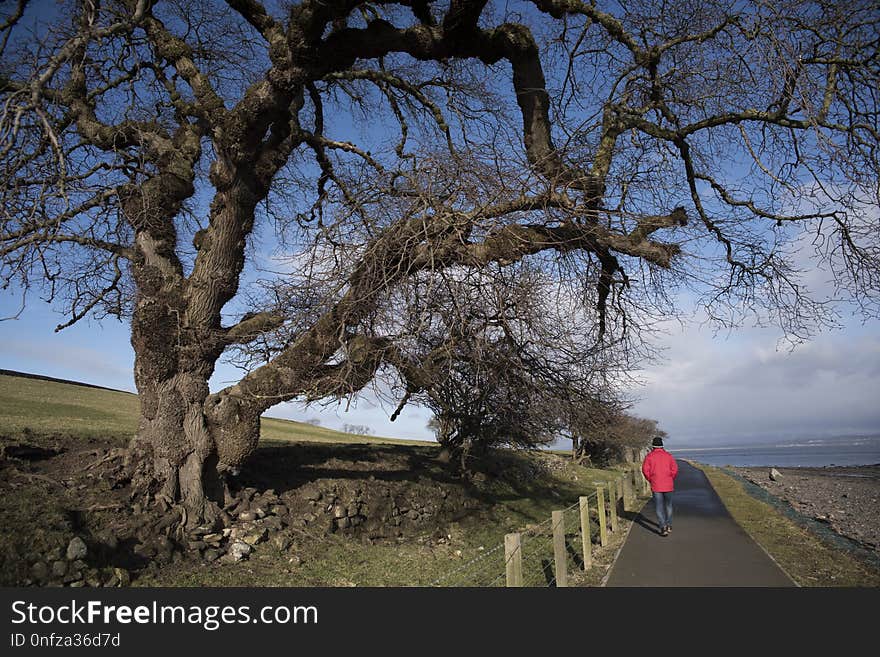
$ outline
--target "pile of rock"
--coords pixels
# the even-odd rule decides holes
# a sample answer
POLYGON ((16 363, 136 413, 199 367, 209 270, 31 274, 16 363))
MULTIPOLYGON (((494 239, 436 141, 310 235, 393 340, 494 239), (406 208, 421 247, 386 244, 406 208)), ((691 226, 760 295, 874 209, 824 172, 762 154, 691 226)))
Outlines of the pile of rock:
POLYGON ((395 537, 399 540, 409 530, 422 531, 442 518, 481 506, 458 487, 445 487, 430 479, 406 483, 406 487, 368 477, 366 482, 325 478, 292 488, 280 495, 273 490, 240 489, 212 522, 195 527, 184 528, 180 523, 185 517, 181 509, 158 499, 147 508, 136 502, 126 516, 126 527, 93 535, 76 536, 49 553, 45 550, 29 559, 32 574, 26 585, 86 586, 127 586, 138 572, 194 560, 206 563, 231 564, 251 559, 263 549, 284 553, 289 563, 301 565, 301 541, 337 533, 371 541, 395 537))
POLYGON ((129 585, 131 578, 130 573, 124 568, 109 566, 97 568, 88 564, 89 549, 85 541, 80 536, 74 536, 65 549, 58 546, 33 562, 30 569, 31 579, 25 585, 87 587, 120 587, 129 585))
POLYGON ((256 546, 266 543, 284 552, 292 545, 291 537, 284 531, 293 522, 289 509, 272 489, 259 494, 253 487, 242 490, 233 503, 227 506, 224 515, 212 524, 196 527, 188 533, 186 546, 189 550, 198 551, 206 562, 234 563, 249 558, 256 546))

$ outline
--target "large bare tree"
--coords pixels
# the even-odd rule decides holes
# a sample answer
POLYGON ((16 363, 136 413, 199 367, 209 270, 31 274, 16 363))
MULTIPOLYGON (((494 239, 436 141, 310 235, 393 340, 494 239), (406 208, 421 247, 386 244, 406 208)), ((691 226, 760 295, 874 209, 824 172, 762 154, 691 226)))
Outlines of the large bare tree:
POLYGON ((65 326, 88 315, 129 317, 142 420, 131 450, 135 485, 186 508, 189 523, 214 514, 220 473, 241 463, 257 445, 260 415, 277 402, 348 395, 389 372, 409 391, 423 389, 430 368, 397 348, 394 317, 411 277, 527 260, 554 273, 592 309, 583 339, 609 344, 671 310, 667 293, 689 284, 720 323, 773 319, 797 337, 825 319, 826 306, 804 290, 797 271, 807 252, 869 313, 876 312, 878 285, 878 32, 876 3, 793 0, 632 1, 537 0, 509 3, 474 0, 305 0, 297 3, 250 0, 86 0, 57 3, 21 0, 4 3, 0 27, 2 58, 0 273, 16 289, 40 288, 69 314, 65 326), (208 383, 219 357, 244 345, 264 357, 237 383, 211 394, 208 383), (279 264, 266 258, 275 243, 291 258, 279 264))

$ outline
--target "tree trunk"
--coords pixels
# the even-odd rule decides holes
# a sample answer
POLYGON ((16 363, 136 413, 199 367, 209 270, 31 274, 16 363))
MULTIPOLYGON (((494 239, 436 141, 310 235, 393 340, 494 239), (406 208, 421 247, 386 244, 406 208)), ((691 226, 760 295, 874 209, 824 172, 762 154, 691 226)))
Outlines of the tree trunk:
POLYGON ((137 433, 131 444, 129 461, 135 493, 147 496, 149 501, 162 501, 170 506, 183 506, 182 521, 191 526, 215 520, 225 501, 224 473, 239 466, 256 447, 259 436, 259 412, 251 410, 235 398, 210 395, 208 380, 213 372, 217 351, 211 349, 210 337, 180 328, 177 322, 178 312, 171 310, 167 299, 162 305, 142 299, 135 311, 132 323, 132 344, 136 354, 134 371, 141 404, 141 415, 137 433))

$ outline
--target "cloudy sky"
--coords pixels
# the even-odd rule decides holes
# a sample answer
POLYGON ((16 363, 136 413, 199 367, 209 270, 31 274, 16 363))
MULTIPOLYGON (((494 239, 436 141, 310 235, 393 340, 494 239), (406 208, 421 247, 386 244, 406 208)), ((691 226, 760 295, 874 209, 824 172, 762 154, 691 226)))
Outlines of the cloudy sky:
MULTIPOLYGON (((814 437, 856 433, 880 433, 880 322, 851 319, 839 330, 823 333, 794 349, 779 343, 779 330, 744 327, 730 334, 715 335, 696 321, 683 325, 670 323, 658 340, 664 348, 662 359, 637 373, 644 383, 633 392, 640 399, 634 412, 659 420, 674 445, 726 445, 758 439, 814 437)), ((118 322, 82 323, 57 334, 52 329, 62 320, 43 303, 33 299, 17 319, 0 321, 0 368, 41 374, 134 391, 131 369, 133 358, 126 327, 118 322)), ((429 440, 432 436, 425 426, 430 414, 419 408, 408 408, 393 424, 387 420, 394 407, 365 397, 347 409, 339 404, 305 409, 296 404, 282 404, 270 410, 268 415, 299 420, 319 418, 324 427, 341 428, 345 423, 368 425, 376 435, 429 440)), ((221 366, 211 381, 214 390, 236 379, 238 370, 221 366)), ((18 312, 18 298, 5 294, 0 297, 0 318, 18 312)))

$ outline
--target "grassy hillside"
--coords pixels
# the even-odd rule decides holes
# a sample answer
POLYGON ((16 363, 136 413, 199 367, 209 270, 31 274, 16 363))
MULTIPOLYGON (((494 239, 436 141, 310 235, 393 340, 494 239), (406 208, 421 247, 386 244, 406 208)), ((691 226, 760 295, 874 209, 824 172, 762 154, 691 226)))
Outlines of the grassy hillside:
POLYGON ((7 433, 16 433, 26 429, 40 434, 49 433, 63 433, 82 437, 94 435, 122 440, 136 431, 139 405, 137 396, 133 394, 17 376, 0 375, 0 431, 7 433))
POLYGON ((224 531, 264 531, 253 537, 253 554, 241 562, 228 561, 231 538, 207 545, 201 532, 189 534, 165 524, 161 509, 132 503, 128 477, 118 448, 136 429, 139 402, 135 394, 0 373, 0 527, 0 585, 118 585, 121 581, 150 586, 429 586, 496 586, 504 584, 504 535, 512 531, 531 530, 524 549, 527 586, 546 586, 552 578, 553 551, 549 524, 551 511, 565 509, 572 583, 598 586, 626 533, 626 523, 606 547, 599 547, 596 508, 591 508, 594 569, 581 571, 578 498, 621 476, 621 471, 584 468, 557 454, 500 451, 466 478, 436 457, 436 443, 356 436, 305 424, 264 417, 263 443, 229 484, 233 499, 224 531), (62 557, 74 535, 88 543, 88 559, 70 565, 62 557))
MULTIPOLYGON (((35 378, 0 374, 0 432, 16 433, 26 429, 38 434, 63 433, 83 437, 93 436, 124 441, 136 431, 139 407, 137 395, 129 393, 35 378)), ((425 445, 429 442, 347 434, 325 428, 287 420, 263 417, 261 439, 270 442, 369 443, 425 445)))

